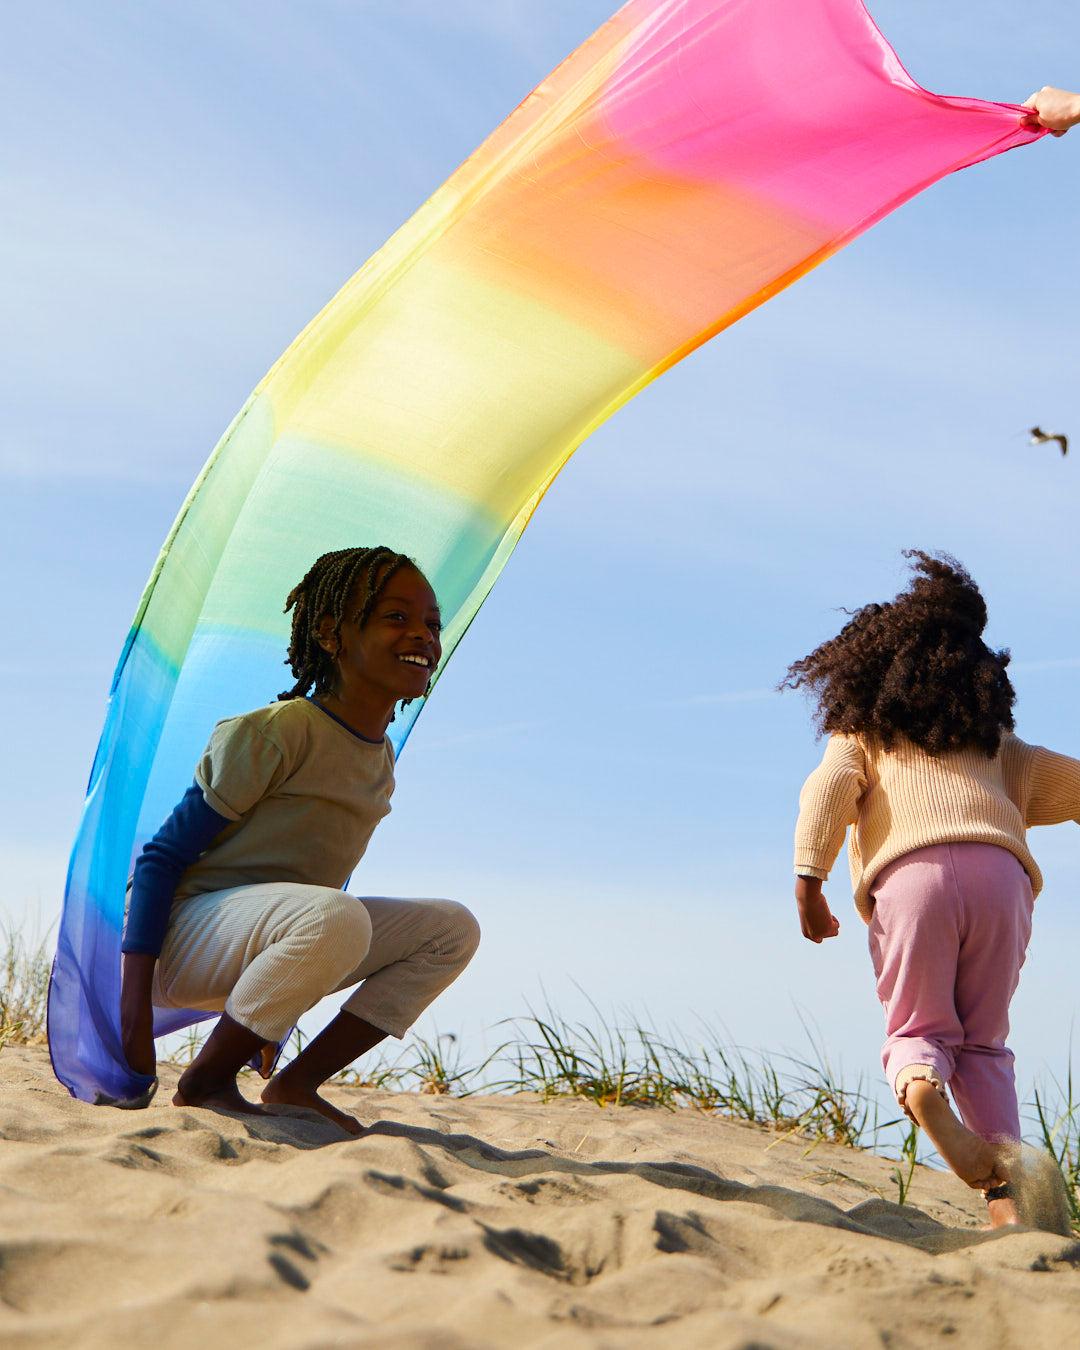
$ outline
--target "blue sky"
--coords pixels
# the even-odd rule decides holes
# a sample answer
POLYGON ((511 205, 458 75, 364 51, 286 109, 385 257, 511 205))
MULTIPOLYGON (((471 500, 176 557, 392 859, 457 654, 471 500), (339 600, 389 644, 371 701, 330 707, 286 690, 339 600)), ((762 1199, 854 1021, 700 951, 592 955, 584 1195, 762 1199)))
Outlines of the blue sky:
MULTIPOLYGON (((848 1072, 876 1074, 881 1016, 842 858, 828 891, 843 924, 839 941, 816 949, 799 937, 791 899, 790 843, 798 786, 820 754, 803 703, 771 692, 786 666, 839 626, 838 608, 892 595, 903 582, 901 547, 946 548, 970 566, 989 600, 992 642, 1013 648, 1020 734, 1080 756, 1080 640, 1075 619, 1077 465, 1025 437, 1033 423, 1080 434, 1076 392, 1078 131, 957 174, 907 205, 824 266, 671 371, 597 432, 563 471, 438 688, 403 757, 393 817, 381 828, 353 885, 371 894, 452 895, 476 909, 486 938, 472 970, 436 1006, 434 1022, 469 1037, 545 998, 576 1017, 586 989, 602 1009, 627 1009, 688 1030, 705 1018, 747 1046, 804 1049, 801 1009, 848 1072)), ((5 551, 0 679, 8 712, 0 903, 13 919, 53 920, 113 666, 146 576, 191 479, 255 383, 312 315, 542 77, 609 15, 608 0, 268 4, 39 2, 10 14, 0 68, 7 206, 0 217, 8 317, 0 338, 5 417, 0 447, 0 545, 5 551)), ((871 11, 916 80, 935 91, 1019 101, 1040 84, 1080 85, 1080 16, 1062 0, 1027 8, 975 1, 873 0, 871 11)), ((1064 1067, 1075 1014, 1080 839, 1069 825, 1032 837, 1047 878, 1013 1024, 1022 1077, 1064 1067)))

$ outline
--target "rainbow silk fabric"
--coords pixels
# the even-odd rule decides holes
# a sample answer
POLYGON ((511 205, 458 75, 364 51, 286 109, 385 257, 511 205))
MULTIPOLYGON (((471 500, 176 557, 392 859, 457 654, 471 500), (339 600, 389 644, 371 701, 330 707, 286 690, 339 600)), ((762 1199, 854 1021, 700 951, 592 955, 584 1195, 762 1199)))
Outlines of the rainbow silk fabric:
MULTIPOLYGON (((1040 138, 1015 106, 933 95, 912 82, 859 0, 632 0, 552 74, 351 280, 288 349, 251 396, 208 460, 162 549, 119 660, 70 870, 49 1002, 50 1042, 56 1074, 74 1095, 87 1101, 138 1098, 150 1081, 127 1068, 119 1040, 120 945, 127 880, 134 857, 183 793, 215 720, 271 701, 287 682, 284 597, 318 554, 347 545, 384 543, 415 558, 436 589, 446 619, 445 658, 453 652, 555 475, 585 437, 633 395, 692 350, 797 279, 902 202, 951 171, 1040 138)), ((399 747, 420 709, 415 703, 390 728, 399 747)), ((158 1033, 198 1019, 198 1013, 161 1016, 158 1033)))

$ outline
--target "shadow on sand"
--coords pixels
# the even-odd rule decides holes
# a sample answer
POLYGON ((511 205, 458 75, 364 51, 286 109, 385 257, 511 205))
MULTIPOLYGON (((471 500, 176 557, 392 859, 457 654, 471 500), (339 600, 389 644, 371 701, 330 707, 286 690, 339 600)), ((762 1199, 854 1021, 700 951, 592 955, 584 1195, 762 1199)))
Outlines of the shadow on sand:
MULTIPOLYGON (((614 1174, 635 1176, 655 1186, 717 1201, 756 1205, 790 1221, 812 1224, 897 1242, 935 1256, 995 1240, 1016 1229, 991 1232, 944 1225, 910 1204, 901 1206, 876 1196, 845 1210, 827 1200, 777 1185, 750 1185, 724 1178, 702 1167, 679 1162, 633 1163, 579 1160, 542 1149, 506 1150, 471 1134, 445 1132, 384 1119, 373 1123, 360 1138, 344 1138, 338 1127, 309 1111, 282 1108, 267 1117, 230 1116, 253 1138, 306 1151, 334 1144, 346 1147, 350 1154, 363 1149, 364 1141, 375 1136, 402 1139, 478 1172, 515 1181, 554 1174, 585 1178, 614 1174)), ((427 1184, 379 1175, 384 1185, 414 1188, 450 1210, 462 1207, 435 1168, 424 1178, 427 1184)), ((682 1230, 688 1221, 684 1218, 661 1238, 672 1251, 684 1250, 697 1239, 682 1230)), ((1077 1242, 1070 1264, 1080 1267, 1080 1246, 1077 1242)), ((545 1264, 542 1253, 530 1253, 527 1262, 545 1264)))

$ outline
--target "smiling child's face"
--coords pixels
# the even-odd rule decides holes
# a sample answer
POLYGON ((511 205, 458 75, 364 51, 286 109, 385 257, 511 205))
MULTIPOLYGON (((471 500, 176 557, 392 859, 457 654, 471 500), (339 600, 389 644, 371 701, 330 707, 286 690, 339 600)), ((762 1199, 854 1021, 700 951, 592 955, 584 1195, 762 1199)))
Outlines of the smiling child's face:
POLYGON ((423 696, 441 657, 441 616, 434 592, 424 576, 416 568, 405 566, 394 573, 362 628, 353 616, 342 621, 339 646, 335 658, 339 676, 338 696, 344 699, 365 695, 392 698, 394 702, 423 696))

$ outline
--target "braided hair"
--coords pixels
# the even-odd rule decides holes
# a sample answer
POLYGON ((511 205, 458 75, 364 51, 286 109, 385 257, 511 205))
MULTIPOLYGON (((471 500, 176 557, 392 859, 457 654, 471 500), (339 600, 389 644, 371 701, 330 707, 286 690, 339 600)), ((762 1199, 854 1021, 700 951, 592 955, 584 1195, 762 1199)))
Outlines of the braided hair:
POLYGON ((342 623, 352 617, 362 627, 391 577, 403 567, 416 567, 411 559, 384 546, 367 548, 354 547, 325 553, 319 557, 287 598, 285 612, 292 610, 291 636, 286 660, 296 680, 292 688, 279 694, 279 701, 305 696, 312 688, 317 696, 334 692, 337 673, 333 655, 325 650, 320 643, 319 623, 324 616, 331 615, 334 621, 333 636, 339 640, 342 623), (349 614, 350 602, 357 608, 349 614))
POLYGON ((1002 731, 1014 729, 1012 707, 1016 696, 1006 671, 1010 658, 1008 650, 992 651, 981 638, 988 616, 984 599, 969 573, 951 556, 905 549, 904 556, 914 559, 910 586, 887 604, 869 604, 856 611, 840 633, 791 666, 779 688, 805 688, 817 704, 815 720, 820 732, 873 735, 887 748, 902 736, 932 755, 975 747, 991 757, 998 752, 1002 731))

